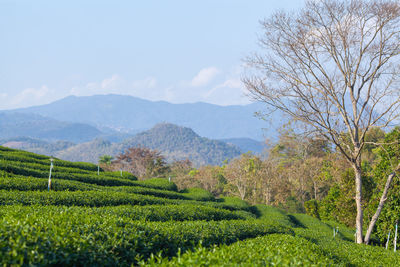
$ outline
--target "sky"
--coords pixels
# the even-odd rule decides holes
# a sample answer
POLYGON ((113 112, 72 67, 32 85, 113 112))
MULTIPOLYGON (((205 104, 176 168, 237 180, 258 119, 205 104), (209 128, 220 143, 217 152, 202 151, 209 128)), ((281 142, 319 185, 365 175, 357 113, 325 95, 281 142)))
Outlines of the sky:
POLYGON ((0 0, 0 109, 11 109, 49 103, 70 95, 85 96, 100 94, 118 94, 129 95, 155 101, 162 100, 174 103, 206 102, 221 105, 248 104, 250 101, 240 80, 243 70, 243 58, 258 49, 257 41, 262 32, 259 21, 281 9, 294 10, 301 8, 304 0, 125 0, 106 1, 74 0, 52 1, 34 0, 0 0))

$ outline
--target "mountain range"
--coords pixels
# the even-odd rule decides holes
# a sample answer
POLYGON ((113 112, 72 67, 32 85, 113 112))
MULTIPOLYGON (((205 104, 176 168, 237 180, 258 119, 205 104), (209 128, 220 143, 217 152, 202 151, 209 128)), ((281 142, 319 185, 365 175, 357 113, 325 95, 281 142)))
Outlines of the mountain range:
POLYGON ((119 143, 115 143, 99 138, 92 140, 93 141, 78 144, 62 141, 58 141, 52 143, 29 138, 20 138, 0 140, 0 144, 10 147, 48 155, 52 155, 58 158, 68 160, 90 162, 96 163, 101 155, 110 155, 115 156, 123 152, 130 147, 140 146, 161 151, 166 158, 168 162, 187 159, 191 160, 195 166, 208 165, 219 165, 225 160, 239 156, 242 152, 236 145, 230 144, 217 140, 213 140, 198 136, 192 129, 167 123, 162 123, 155 126, 149 130, 142 132, 119 143))
POLYGON ((267 121, 261 120, 255 116, 255 112, 261 112, 265 109, 265 105, 261 103, 255 103, 244 105, 221 106, 205 103, 174 104, 163 101, 150 101, 130 96, 116 95, 97 95, 84 97, 70 96, 46 105, 5 111, 15 113, 34 114, 60 121, 88 124, 99 129, 103 132, 114 131, 125 133, 136 133, 149 129, 158 123, 167 122, 190 128, 201 136, 214 139, 239 138, 250 138, 256 140, 263 140, 267 137, 276 137, 276 130, 282 122, 282 117, 278 114, 269 117, 267 121))
POLYGON ((262 110, 263 104, 257 103, 241 106, 221 106, 204 103, 182 104, 173 104, 161 101, 155 102, 129 96, 113 95, 98 95, 87 97, 79 97, 71 96, 49 104, 45 105, 13 110, 0 111, 0 144, 37 153, 51 155, 67 160, 97 162, 99 156, 106 154, 114 156, 133 146, 144 146, 161 151, 168 161, 190 158, 196 166, 207 164, 219 164, 226 159, 230 159, 248 151, 260 153, 266 148, 261 140, 266 136, 273 139, 276 135, 276 129, 282 120, 279 116, 269 117, 269 123, 255 117, 255 113, 262 110), (263 126, 271 126, 264 130, 263 126))

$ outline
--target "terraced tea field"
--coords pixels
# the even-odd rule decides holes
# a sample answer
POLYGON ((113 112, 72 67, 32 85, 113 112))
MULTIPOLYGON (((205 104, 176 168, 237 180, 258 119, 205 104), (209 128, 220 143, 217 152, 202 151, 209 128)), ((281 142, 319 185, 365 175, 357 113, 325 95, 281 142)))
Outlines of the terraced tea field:
POLYGON ((308 266, 312 265, 327 266, 400 266, 400 255, 380 247, 357 245, 352 242, 354 231, 341 225, 323 222, 303 214, 287 214, 278 209, 262 205, 251 206, 236 198, 214 199, 211 194, 203 190, 193 189, 180 194, 174 184, 160 178, 140 181, 128 173, 97 172, 97 166, 89 163, 74 163, 55 159, 51 191, 47 191, 50 161, 48 157, 26 152, 0 147, 0 263, 4 266, 45 266, 49 265, 68 266, 129 266, 133 265, 190 266, 280 266, 293 265, 308 266), (333 239, 332 227, 339 226, 339 234, 333 239))

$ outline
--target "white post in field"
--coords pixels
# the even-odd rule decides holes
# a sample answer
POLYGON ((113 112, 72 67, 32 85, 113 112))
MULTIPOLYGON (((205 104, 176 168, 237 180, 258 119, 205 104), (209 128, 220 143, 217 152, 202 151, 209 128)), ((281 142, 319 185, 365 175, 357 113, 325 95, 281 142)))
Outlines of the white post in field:
POLYGON ((53 159, 51 156, 50 160, 51 164, 50 165, 49 180, 48 181, 48 191, 50 191, 51 185, 51 178, 53 166, 53 159))
POLYGON ((387 240, 385 248, 386 248, 387 251, 388 247, 388 246, 390 238, 391 231, 389 231, 387 240))

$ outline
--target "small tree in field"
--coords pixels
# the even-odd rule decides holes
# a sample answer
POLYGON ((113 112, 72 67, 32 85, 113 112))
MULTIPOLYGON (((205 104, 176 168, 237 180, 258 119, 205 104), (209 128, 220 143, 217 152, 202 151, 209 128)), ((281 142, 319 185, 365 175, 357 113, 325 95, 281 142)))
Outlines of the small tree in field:
MULTIPOLYGON (((400 70, 400 2, 393 0, 320 0, 318 1, 307 1, 304 9, 297 13, 278 12, 262 22, 264 32, 260 40, 261 47, 265 53, 252 55, 248 58, 249 72, 243 80, 251 97, 264 102, 270 107, 281 111, 298 121, 308 126, 308 130, 323 136, 335 144, 354 170, 355 176, 355 185, 357 243, 363 243, 362 171, 361 166, 363 148, 366 144, 365 138, 367 132, 372 126, 382 128, 386 127, 399 118, 400 94, 399 74, 400 70)), ((365 243, 369 242, 373 227, 386 199, 387 190, 394 175, 388 177, 377 212, 372 219, 365 237, 365 243)))
POLYGON ((131 147, 133 148, 128 148, 125 152, 117 156, 116 160, 112 163, 116 166, 129 172, 130 172, 136 176, 143 178, 157 177, 165 174, 168 169, 164 156, 160 152, 156 150, 152 150, 148 148, 140 147, 131 147))

